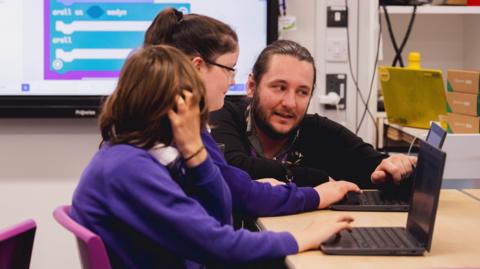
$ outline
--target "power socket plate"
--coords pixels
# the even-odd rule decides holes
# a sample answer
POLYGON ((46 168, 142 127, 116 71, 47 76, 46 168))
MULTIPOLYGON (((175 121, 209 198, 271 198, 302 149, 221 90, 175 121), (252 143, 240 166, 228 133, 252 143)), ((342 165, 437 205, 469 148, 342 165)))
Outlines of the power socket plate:
MULTIPOLYGON (((344 73, 339 73, 337 74, 326 74, 326 95, 330 92, 334 92, 338 94, 341 98, 339 103, 338 106, 339 109, 344 110, 346 107, 346 95, 347 75, 344 73)), ((336 107, 332 105, 325 105, 326 110, 327 109, 336 109, 336 107)))
POLYGON ((345 6, 328 6, 327 9, 327 27, 348 27, 348 14, 347 10, 345 6))

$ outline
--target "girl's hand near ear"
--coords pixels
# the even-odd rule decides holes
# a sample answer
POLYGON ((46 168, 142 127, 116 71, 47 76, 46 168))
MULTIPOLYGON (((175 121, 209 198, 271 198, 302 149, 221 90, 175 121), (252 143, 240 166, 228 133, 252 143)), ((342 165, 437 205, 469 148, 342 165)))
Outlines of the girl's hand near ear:
POLYGON ((202 142, 200 134, 201 127, 200 124, 200 110, 198 102, 195 102, 191 92, 184 90, 183 92, 183 96, 177 95, 175 102, 176 112, 173 108, 167 113, 171 123, 173 136, 173 141, 183 158, 185 159, 187 166, 192 167, 196 166, 203 162, 207 158, 207 153, 202 142))

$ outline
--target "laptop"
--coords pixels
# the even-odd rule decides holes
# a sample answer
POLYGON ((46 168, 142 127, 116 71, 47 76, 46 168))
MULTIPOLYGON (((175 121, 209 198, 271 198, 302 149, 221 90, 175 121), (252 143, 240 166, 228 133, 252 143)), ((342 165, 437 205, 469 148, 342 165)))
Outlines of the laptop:
POLYGON ((426 139, 427 143, 436 147, 440 149, 442 148, 447 133, 444 129, 434 122, 431 122, 430 128, 427 134, 426 139))
POLYGON ((397 67, 393 67, 379 66, 379 76, 386 114, 389 122, 405 126, 419 128, 428 129, 431 121, 439 121, 439 115, 446 115, 446 99, 442 74, 441 70, 425 69, 412 69, 397 67))
POLYGON ((419 159, 418 159, 410 208, 408 214, 407 223, 406 227, 354 227, 351 232, 347 231, 343 231, 321 244, 320 248, 325 254, 344 255, 423 255, 425 251, 430 251, 431 245, 443 174, 446 157, 446 153, 435 147, 423 141, 420 141, 419 159))
MULTIPOLYGON (((407 212, 409 208, 409 203, 412 191, 413 179, 413 174, 411 177, 405 180, 406 181, 399 186, 395 186, 385 190, 364 190, 363 193, 350 192, 339 202, 331 205, 329 209, 336 210, 359 211, 384 211, 407 212)), ((426 137, 426 142, 431 145, 440 149, 442 148, 447 132, 434 122, 433 121, 426 137)))

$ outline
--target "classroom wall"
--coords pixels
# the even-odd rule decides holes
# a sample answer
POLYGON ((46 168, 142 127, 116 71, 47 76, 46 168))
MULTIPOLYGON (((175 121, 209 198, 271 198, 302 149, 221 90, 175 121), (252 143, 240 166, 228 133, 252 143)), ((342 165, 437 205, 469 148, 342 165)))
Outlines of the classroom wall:
POLYGON ((96 119, 0 119, 0 205, 1 211, 0 228, 6 227, 12 224, 28 218, 33 218, 38 224, 31 264, 31 268, 81 268, 74 239, 70 234, 56 223, 52 216, 53 209, 62 204, 70 204, 72 193, 83 169, 97 148, 99 140, 99 133, 96 126, 96 119))
POLYGON ((304 46, 315 56, 315 32, 316 4, 314 0, 300 0, 302 1, 294 0, 287 1, 287 15, 295 16, 297 29, 296 30, 280 33, 279 38, 282 39, 288 39, 293 40, 298 42, 304 46))
MULTIPOLYGON (((81 173, 98 146, 100 136, 96 123, 96 119, 0 119, 0 229, 28 218, 33 218, 38 225, 31 262, 31 269, 64 268, 76 269, 80 267, 75 240, 72 235, 57 224, 52 216, 52 212, 57 206, 70 203, 73 191, 77 183, 81 173)), ((314 0, 304 0, 300 1, 288 1, 288 13, 297 16, 297 30, 283 34, 281 38, 296 40, 314 52, 314 0)))

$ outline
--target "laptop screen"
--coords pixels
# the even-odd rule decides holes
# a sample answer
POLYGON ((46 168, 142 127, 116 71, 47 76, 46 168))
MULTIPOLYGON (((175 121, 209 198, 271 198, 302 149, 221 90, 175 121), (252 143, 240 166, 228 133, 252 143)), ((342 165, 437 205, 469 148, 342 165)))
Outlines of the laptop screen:
POLYGON ((446 115, 446 101, 443 78, 440 70, 422 69, 413 69, 394 67, 381 66, 379 69, 379 78, 384 99, 384 103, 385 109, 389 122, 411 127, 427 129, 430 127, 430 121, 439 121, 439 115, 446 115))
POLYGON ((424 246, 426 250, 430 251, 431 244, 437 208, 438 204, 439 194, 441 187, 446 154, 439 149, 423 141, 420 141, 420 147, 416 169, 414 184, 414 188, 407 220, 407 230, 424 246))
POLYGON ((426 138, 426 142, 433 146, 438 148, 441 149, 446 136, 446 131, 440 127, 440 126, 433 122, 432 122, 426 138))

